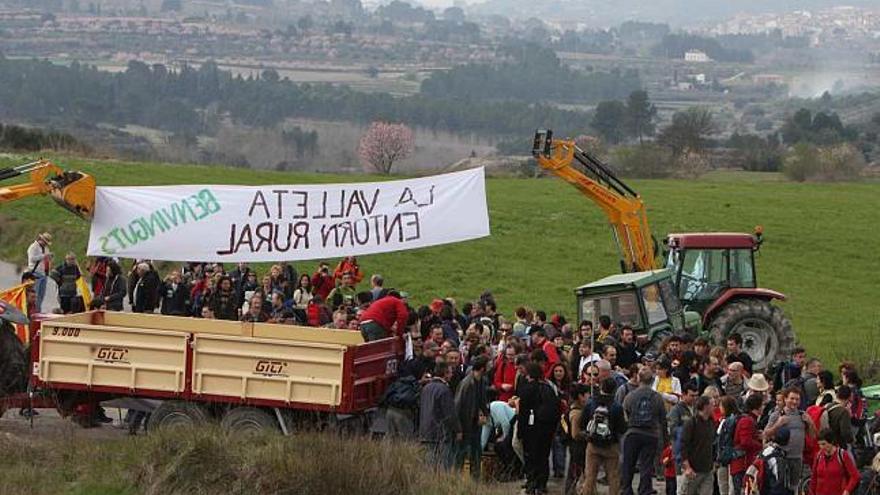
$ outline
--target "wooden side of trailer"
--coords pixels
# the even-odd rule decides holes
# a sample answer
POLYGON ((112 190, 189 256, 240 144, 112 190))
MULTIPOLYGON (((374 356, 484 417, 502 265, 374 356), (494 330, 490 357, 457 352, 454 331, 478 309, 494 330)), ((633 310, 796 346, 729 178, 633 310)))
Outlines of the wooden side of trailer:
POLYGON ((142 314, 95 311, 43 321, 33 373, 39 385, 49 388, 102 393, 106 395, 189 400, 193 401, 355 413, 374 407, 397 371, 397 365, 403 354, 403 341, 397 337, 365 344, 359 332, 270 324, 259 324, 142 314))

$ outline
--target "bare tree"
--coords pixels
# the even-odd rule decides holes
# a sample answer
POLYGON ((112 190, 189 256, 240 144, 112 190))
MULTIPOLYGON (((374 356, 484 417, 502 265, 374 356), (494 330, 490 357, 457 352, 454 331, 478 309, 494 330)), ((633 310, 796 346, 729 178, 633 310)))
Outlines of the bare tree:
POLYGON ((407 125, 382 122, 373 122, 365 133, 361 136, 358 148, 358 155, 361 162, 367 172, 377 172, 383 174, 389 174, 394 164, 410 155, 414 148, 414 136, 412 130, 407 125))
POLYGON ((700 153, 708 146, 708 136, 716 132, 716 128, 711 111, 704 107, 691 107, 684 111, 676 112, 673 116, 671 123, 661 131, 658 140, 661 144, 668 146, 676 157, 688 152, 700 153))

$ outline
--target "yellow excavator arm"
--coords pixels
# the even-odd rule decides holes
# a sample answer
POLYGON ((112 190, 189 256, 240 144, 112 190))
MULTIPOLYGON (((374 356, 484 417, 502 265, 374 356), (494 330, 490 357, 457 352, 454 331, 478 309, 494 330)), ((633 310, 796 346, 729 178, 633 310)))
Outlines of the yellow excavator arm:
POLYGON ((38 195, 49 195, 60 205, 77 215, 87 220, 92 218, 94 210, 95 196, 95 181, 93 177, 84 173, 76 171, 65 171, 47 160, 41 160, 14 167, 0 170, 0 181, 6 180, 28 174, 30 180, 24 183, 0 188, 0 204, 14 201, 27 197, 38 195))
POLYGON ((645 206, 639 194, 622 181, 602 162, 579 148, 573 140, 565 140, 553 139, 551 130, 539 130, 535 134, 533 149, 533 155, 541 167, 571 184, 600 207, 609 219, 615 241, 621 253, 621 267, 624 272, 644 271, 658 268, 655 243, 650 230, 645 206))

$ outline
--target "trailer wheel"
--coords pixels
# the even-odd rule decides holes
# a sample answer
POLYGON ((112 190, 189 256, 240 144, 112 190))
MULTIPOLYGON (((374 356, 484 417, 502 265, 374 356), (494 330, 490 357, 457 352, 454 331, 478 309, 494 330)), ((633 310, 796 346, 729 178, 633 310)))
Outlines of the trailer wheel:
POLYGON ((209 420, 210 416, 208 412, 200 405, 195 403, 184 401, 173 400, 162 402, 151 414, 147 424, 147 431, 153 431, 165 428, 190 428, 204 424, 209 420))
POLYGON ((268 431, 275 432, 280 431, 278 420, 268 412, 264 410, 252 407, 237 407, 228 411, 223 417, 220 424, 222 429, 231 433, 249 435, 255 435, 268 431))

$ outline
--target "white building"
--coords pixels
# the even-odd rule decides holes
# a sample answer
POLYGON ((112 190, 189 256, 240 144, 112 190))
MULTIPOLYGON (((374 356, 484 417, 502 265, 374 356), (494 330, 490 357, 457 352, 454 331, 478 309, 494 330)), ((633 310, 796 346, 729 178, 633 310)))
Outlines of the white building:
POLYGON ((700 50, 688 50, 684 56, 684 60, 688 62, 708 62, 712 59, 704 52, 700 50))

